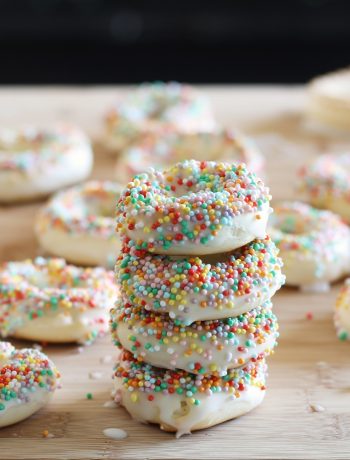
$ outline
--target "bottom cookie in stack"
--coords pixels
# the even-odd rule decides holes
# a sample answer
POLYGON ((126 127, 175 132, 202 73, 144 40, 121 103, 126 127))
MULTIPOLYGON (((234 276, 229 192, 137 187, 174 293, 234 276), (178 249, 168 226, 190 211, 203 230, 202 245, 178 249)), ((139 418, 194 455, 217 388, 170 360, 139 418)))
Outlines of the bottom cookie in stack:
POLYGON ((124 350, 121 354, 119 363, 117 363, 114 374, 115 400, 126 408, 133 418, 140 421, 158 424, 165 431, 175 432, 178 437, 196 430, 207 428, 242 415, 257 407, 263 400, 265 393, 265 381, 267 374, 267 366, 264 358, 253 359, 242 367, 229 370, 227 375, 222 377, 211 375, 194 374, 181 370, 171 370, 158 368, 137 360, 129 351, 124 350))

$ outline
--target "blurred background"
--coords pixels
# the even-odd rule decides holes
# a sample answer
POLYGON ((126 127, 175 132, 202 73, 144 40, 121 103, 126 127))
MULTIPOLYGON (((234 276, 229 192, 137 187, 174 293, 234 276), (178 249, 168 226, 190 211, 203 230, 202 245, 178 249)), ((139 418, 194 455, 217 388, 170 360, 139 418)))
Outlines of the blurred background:
POLYGON ((154 80, 175 80, 193 83, 293 83, 304 82, 314 76, 349 64, 350 50, 350 0, 191 0, 171 2, 166 1, 70 0, 0 0, 0 84, 54 84, 135 83, 154 80))

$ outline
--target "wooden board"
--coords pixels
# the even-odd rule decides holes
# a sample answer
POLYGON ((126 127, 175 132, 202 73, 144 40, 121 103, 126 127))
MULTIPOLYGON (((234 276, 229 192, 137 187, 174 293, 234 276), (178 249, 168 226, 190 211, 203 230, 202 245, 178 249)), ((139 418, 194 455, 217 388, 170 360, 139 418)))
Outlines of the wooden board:
MULTIPOLYGON (((306 295, 285 287, 274 299, 275 308, 280 319, 281 335, 279 348, 270 360, 269 390, 263 405, 251 414, 210 429, 176 440, 173 435, 162 432, 156 427, 142 425, 132 420, 122 408, 111 409, 102 406, 110 398, 112 363, 105 362, 107 357, 115 357, 116 353, 108 337, 80 351, 76 346, 51 346, 43 348, 55 361, 62 373, 62 386, 49 406, 24 422, 0 431, 0 459, 193 459, 350 459, 350 343, 340 343, 336 338, 332 322, 332 309, 339 284, 330 293, 306 295), (127 431, 128 439, 114 442, 103 435, 103 428, 118 427, 127 431), (88 374, 93 371, 103 372, 103 379, 91 380, 88 374), (312 412, 311 407, 314 403, 324 407, 324 412, 312 412), (42 436, 43 430, 47 430, 54 436, 45 440, 42 436), (92 401, 85 398, 88 391, 94 395, 92 401), (306 319, 307 312, 312 312, 313 320, 306 319)), ((266 156, 268 163, 268 181, 275 199, 292 198, 295 194, 296 170, 303 162, 328 149, 342 149, 346 144, 346 139, 337 139, 309 129, 302 116, 305 97, 303 88, 287 87, 213 87, 204 89, 212 99, 218 118, 228 126, 239 126, 253 135, 266 156)), ((114 88, 1 88, 0 93, 0 123, 8 125, 24 122, 44 122, 63 119, 79 124, 93 136, 98 135, 102 114, 115 95, 122 91, 114 88)), ((40 203, 0 208, 0 260, 19 259, 40 254, 33 233, 33 220, 40 203)), ((97 147, 94 177, 112 178, 114 160, 97 147)))

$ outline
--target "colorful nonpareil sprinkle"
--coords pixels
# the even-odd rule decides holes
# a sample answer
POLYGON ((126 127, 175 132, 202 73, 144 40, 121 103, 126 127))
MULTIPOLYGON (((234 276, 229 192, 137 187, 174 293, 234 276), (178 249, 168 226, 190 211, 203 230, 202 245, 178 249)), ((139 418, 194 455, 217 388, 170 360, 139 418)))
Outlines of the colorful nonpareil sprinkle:
POLYGON ((253 213, 257 221, 262 218, 261 212, 268 212, 270 197, 269 192, 262 182, 252 173, 248 172, 244 164, 235 165, 231 164, 190 160, 179 163, 161 172, 151 170, 147 173, 138 175, 129 183, 119 199, 117 206, 117 230, 123 236, 127 236, 133 239, 147 251, 154 252, 157 247, 167 251, 172 245, 184 245, 187 241, 200 245, 206 245, 216 237, 221 229, 226 226, 232 226, 237 216, 253 213))
POLYGON ((328 154, 320 156, 313 164, 306 166, 300 171, 301 181, 301 190, 307 193, 312 203, 315 200, 324 202, 326 208, 327 199, 331 197, 338 197, 350 202, 350 182, 349 178, 350 158, 350 152, 340 154, 328 154))
POLYGON ((152 362, 151 357, 155 355, 161 355, 156 364, 166 362, 170 368, 178 367, 196 373, 203 374, 207 373, 225 375, 228 367, 237 367, 242 365, 249 359, 269 354, 274 346, 278 337, 278 326, 276 317, 271 310, 272 306, 271 302, 267 302, 263 307, 256 308, 245 314, 221 320, 198 321, 188 326, 181 325, 178 321, 169 319, 168 315, 145 311, 142 307, 136 307, 129 304, 121 304, 116 308, 111 310, 111 331, 116 345, 120 348, 124 347, 133 353, 135 358, 152 362), (127 342, 121 338, 118 332, 122 324, 126 324, 128 331, 127 342), (267 348, 260 348, 263 344, 267 348), (260 352, 256 351, 258 346, 260 352))
POLYGON ((281 272, 282 262, 278 255, 278 250, 272 241, 267 237, 263 240, 256 240, 239 249, 227 254, 213 256, 191 257, 176 257, 147 254, 142 245, 137 244, 131 240, 125 242, 116 265, 117 277, 124 295, 128 301, 156 311, 167 311, 172 318, 181 318, 195 301, 203 309, 213 309, 230 308, 234 314, 235 303, 237 298, 244 297, 251 303, 270 298, 271 285, 276 285, 276 290, 284 283, 284 277, 281 272))
POLYGON ((202 397, 210 397, 212 394, 224 392, 228 393, 232 398, 238 398, 248 385, 255 386, 265 391, 265 382, 266 366, 264 358, 249 362, 246 366, 239 368, 230 370, 226 376, 220 377, 213 375, 206 375, 194 374, 179 370, 160 369, 138 361, 132 357, 131 353, 124 351, 121 357, 121 361, 116 367, 114 377, 121 380, 123 386, 130 394, 131 401, 137 403, 139 399, 139 393, 147 394, 147 399, 151 404, 157 394, 168 395, 176 394, 182 396, 190 401, 194 405, 200 405, 202 397))
MULTIPOLYGON (((27 321, 31 321, 49 314, 62 314, 69 315, 93 309, 97 310, 101 309, 105 312, 108 307, 113 304, 117 297, 118 289, 115 285, 113 272, 100 268, 82 268, 67 264, 63 259, 46 259, 39 257, 33 261, 29 260, 21 262, 8 262, 0 267, 0 329, 1 335, 6 336, 13 333, 27 321)), ((97 320, 95 330, 91 332, 92 336, 86 339, 90 341, 98 335, 99 327, 97 320)))
POLYGON ((41 391, 51 392, 55 390, 57 385, 57 380, 60 376, 57 370, 49 359, 45 355, 38 351, 33 349, 27 349, 17 350, 6 342, 0 342, 0 418, 1 412, 6 410, 9 406, 30 401, 32 392, 41 391))

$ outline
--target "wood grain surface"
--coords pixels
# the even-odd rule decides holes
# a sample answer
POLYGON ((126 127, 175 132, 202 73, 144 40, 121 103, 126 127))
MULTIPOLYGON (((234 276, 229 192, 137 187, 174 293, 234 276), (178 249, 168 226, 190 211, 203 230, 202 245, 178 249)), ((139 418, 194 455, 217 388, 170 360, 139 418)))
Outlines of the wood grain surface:
MULTIPOLYGON (((0 430, 0 459, 73 459, 250 459, 350 459, 350 344, 339 342, 335 335, 332 320, 332 310, 336 294, 339 288, 339 283, 327 294, 303 294, 295 290, 285 288, 274 297, 274 306, 280 320, 281 336, 277 352, 269 360, 269 376, 267 397, 261 407, 246 416, 177 440, 173 435, 162 432, 155 426, 142 425, 131 419, 124 409, 103 407, 110 397, 112 368, 116 353, 108 337, 83 350, 75 346, 48 346, 43 349, 54 359, 62 374, 62 389, 57 392, 49 405, 25 422, 0 430), (114 441, 104 436, 103 429, 112 427, 122 428, 129 434, 125 440, 114 441), (95 380, 91 378, 90 372, 102 372, 102 378, 95 380), (321 405, 325 410, 318 412, 313 410, 314 405, 321 405), (43 430, 48 430, 52 437, 43 438, 43 430), (92 393, 93 400, 86 399, 86 393, 92 393), (313 319, 306 319, 307 313, 312 313, 313 319)), ((350 141, 315 129, 304 118, 305 91, 299 87, 203 87, 212 100, 218 119, 228 126, 239 126, 254 137, 267 159, 267 180, 275 200, 295 197, 296 171, 300 165, 326 150, 342 150, 350 141)), ((78 123, 96 140, 100 132, 102 115, 115 96, 121 95, 122 90, 110 87, 88 88, 1 88, 0 93, 0 123, 7 126, 27 122, 39 123, 62 120, 78 123)), ((0 208, 0 260, 21 259, 41 254, 33 234, 34 217, 41 203, 0 208)), ((114 158, 104 153, 96 142, 94 178, 114 178, 114 158)))

